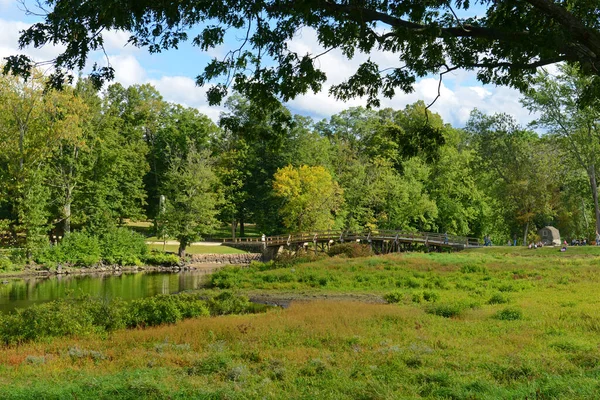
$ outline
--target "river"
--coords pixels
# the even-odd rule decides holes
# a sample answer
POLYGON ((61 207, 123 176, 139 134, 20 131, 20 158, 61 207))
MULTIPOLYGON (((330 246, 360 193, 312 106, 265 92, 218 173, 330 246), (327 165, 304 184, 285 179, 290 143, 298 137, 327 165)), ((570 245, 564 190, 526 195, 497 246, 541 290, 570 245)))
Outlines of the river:
POLYGON ((62 298, 69 295, 87 294, 95 297, 108 299, 117 298, 128 300, 152 296, 159 294, 171 294, 200 288, 207 273, 212 271, 203 269, 177 272, 144 272, 113 274, 70 275, 55 275, 46 277, 0 278, 0 312, 6 313, 18 308, 24 308, 34 304, 41 303, 62 298))

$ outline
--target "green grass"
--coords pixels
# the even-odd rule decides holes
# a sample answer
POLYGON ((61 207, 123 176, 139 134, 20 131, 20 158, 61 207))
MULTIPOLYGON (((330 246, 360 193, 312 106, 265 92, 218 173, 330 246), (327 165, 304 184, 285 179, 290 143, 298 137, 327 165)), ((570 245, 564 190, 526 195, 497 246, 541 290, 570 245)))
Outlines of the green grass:
MULTIPOLYGON (((218 246, 191 245, 187 247, 186 252, 189 254, 233 254, 248 253, 245 251, 226 246, 222 245, 218 246)), ((164 247, 167 252, 177 253, 178 249, 178 245, 168 244, 164 247)), ((163 244, 148 244, 150 250, 163 250, 163 244)))
MULTIPOLYGON (((139 233, 143 234, 147 239, 149 241, 161 241, 162 238, 152 235, 153 227, 153 223, 149 221, 126 221, 125 225, 139 233)), ((240 235, 240 231, 239 224, 236 232, 236 237, 259 237, 263 234, 257 229, 255 224, 245 224, 245 232, 243 236, 240 235)), ((216 228, 213 234, 210 235, 210 238, 231 238, 231 226, 227 225, 216 228)))
POLYGON ((303 298, 288 308, 257 315, 202 317, 167 326, 114 332, 109 336, 95 334, 6 347, 0 350, 0 398, 13 399, 42 398, 64 398, 283 399, 505 399, 595 399, 600 391, 600 355, 598 348, 600 329, 600 252, 594 248, 573 248, 562 254, 556 249, 527 250, 495 247, 458 253, 405 254, 355 259, 332 258, 286 266, 257 263, 247 269, 227 268, 212 276, 214 286, 227 286, 243 293, 303 298), (367 294, 382 301, 378 304, 353 301, 367 294), (384 303, 384 296, 394 304, 384 303))
POLYGON ((588 255, 593 256, 600 256, 600 246, 568 246, 566 252, 562 253, 560 251, 560 247, 544 247, 536 249, 532 249, 522 246, 513 247, 511 246, 494 246, 490 247, 486 247, 469 249, 465 250, 465 253, 478 253, 490 255, 520 256, 527 257, 541 257, 545 258, 554 256, 559 252, 561 257, 580 256, 588 255))

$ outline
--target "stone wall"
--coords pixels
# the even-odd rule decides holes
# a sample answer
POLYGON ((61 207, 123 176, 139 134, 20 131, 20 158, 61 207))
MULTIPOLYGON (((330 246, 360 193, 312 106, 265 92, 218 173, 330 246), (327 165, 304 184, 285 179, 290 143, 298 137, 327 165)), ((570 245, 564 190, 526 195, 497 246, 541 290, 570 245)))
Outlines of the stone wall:
POLYGON ((238 265, 243 264, 249 264, 253 261, 262 261, 262 254, 258 253, 244 253, 242 254, 195 254, 191 256, 191 264, 200 263, 232 264, 238 265))

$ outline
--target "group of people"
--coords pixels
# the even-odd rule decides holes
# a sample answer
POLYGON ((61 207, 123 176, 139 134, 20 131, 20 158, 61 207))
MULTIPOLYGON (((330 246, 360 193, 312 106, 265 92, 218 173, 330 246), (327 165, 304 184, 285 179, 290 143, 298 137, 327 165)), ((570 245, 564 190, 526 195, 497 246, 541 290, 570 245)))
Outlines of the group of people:
POLYGON ((588 244, 586 238, 580 239, 575 239, 574 237, 571 241, 571 246, 584 246, 588 244))
POLYGON ((485 235, 484 238, 484 246, 492 246, 492 242, 489 236, 490 235, 485 235))
POLYGON ((530 249, 535 248, 540 248, 544 246, 544 243, 540 241, 536 243, 533 242, 528 245, 529 250, 530 249))

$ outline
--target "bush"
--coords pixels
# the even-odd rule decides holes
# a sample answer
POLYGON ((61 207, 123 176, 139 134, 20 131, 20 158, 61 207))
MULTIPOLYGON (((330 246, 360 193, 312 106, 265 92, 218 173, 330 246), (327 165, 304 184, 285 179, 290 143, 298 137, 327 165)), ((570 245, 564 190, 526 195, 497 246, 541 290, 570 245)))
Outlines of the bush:
POLYGON ((488 300, 487 304, 493 305, 494 304, 504 304, 509 302, 509 300, 508 296, 504 295, 501 293, 496 293, 488 300))
POLYGON ((2 255, 0 255, 0 271, 7 272, 7 271, 11 271, 17 269, 15 265, 10 261, 10 259, 2 255))
POLYGON ((153 250, 146 256, 145 261, 148 265, 161 266, 175 266, 179 264, 180 258, 176 254, 166 253, 161 251, 153 250))
POLYGON ((424 291, 423 294, 423 299, 428 302, 436 302, 440 297, 438 293, 437 292, 429 291, 424 291))
POLYGON ((495 319, 511 321, 514 320, 518 320, 522 319, 523 315, 521 310, 520 309, 512 308, 505 308, 494 315, 495 319))
POLYGON ((6 344, 21 343, 46 338, 109 332, 127 327, 140 327, 174 323, 186 318, 212 315, 258 312, 263 312, 269 307, 250 303, 247 297, 236 295, 230 292, 224 292, 206 302, 191 294, 162 295, 126 302, 120 300, 106 301, 89 297, 69 298, 31 306, 25 309, 18 309, 10 314, 0 315, 0 341, 6 344))
MULTIPOLYGON (((289 268, 297 264, 317 261, 327 256, 320 253, 316 254, 312 251, 306 251, 300 250, 296 253, 288 251, 284 251, 278 254, 273 264, 271 269, 284 268, 289 268)), ((264 263, 267 265, 269 263, 264 263)))
POLYGON ((373 255, 372 248, 368 245, 366 245, 355 242, 349 243, 343 243, 332 246, 328 252, 328 255, 332 257, 335 256, 341 256, 351 258, 363 257, 367 257, 373 255))
POLYGON ((230 289, 238 287, 241 282, 241 279, 239 275, 241 268, 239 267, 224 267, 210 276, 209 286, 215 288, 226 289, 230 289))
POLYGON ((125 228, 114 228, 103 233, 100 239, 101 251, 102 258, 107 264, 130 265, 141 265, 141 260, 144 260, 148 251, 144 236, 129 229, 125 228))
POLYGON ((246 296, 237 295, 229 291, 225 291, 208 300, 208 305, 211 315, 243 314, 249 312, 251 304, 249 300, 246 296))
POLYGON ((71 232, 65 236, 61 242, 54 246, 47 246, 34 254, 34 260, 38 263, 48 266, 54 266, 59 263, 67 263, 72 265, 86 267, 98 264, 101 260, 101 255, 100 242, 96 236, 89 235, 84 232, 71 232))
POLYGON ((403 299, 403 293, 399 291, 394 291, 384 295, 384 299, 389 303, 398 303, 402 301, 403 299))
MULTIPOLYGON (((148 251, 144 236, 125 228, 114 228, 102 234, 101 238, 82 232, 72 232, 66 235, 58 245, 45 247, 34 254, 34 260, 38 263, 49 267, 53 267, 61 263, 84 267, 91 266, 103 261, 109 264, 128 265, 141 265, 146 258, 148 251)), ((173 260, 169 257, 168 262, 173 260)))
POLYGON ((433 304, 425 308, 425 312, 431 314, 448 318, 459 316, 463 311, 466 307, 464 305, 456 303, 444 303, 440 304, 433 304))
POLYGON ((479 266, 471 264, 465 264, 467 265, 463 265, 460 269, 460 272, 467 274, 470 273, 487 273, 487 268, 483 266, 479 266))
POLYGON ((207 357, 207 358, 194 362, 192 366, 187 369, 188 375, 209 375, 221 372, 228 368, 228 367, 231 362, 231 358, 225 355, 221 354, 215 354, 207 357))
POLYGON ((13 314, 2 316, 0 323, 0 337, 2 341, 7 344, 17 343, 36 340, 45 337, 56 337, 88 334, 96 331, 93 322, 93 317, 80 308, 71 300, 62 300, 38 305, 34 305, 25 309, 19 309, 13 314))
POLYGON ((166 324, 173 324, 185 318, 195 317, 205 315, 210 315, 205 302, 192 295, 160 295, 157 296, 131 301, 128 306, 126 321, 126 327, 151 326, 166 324))

